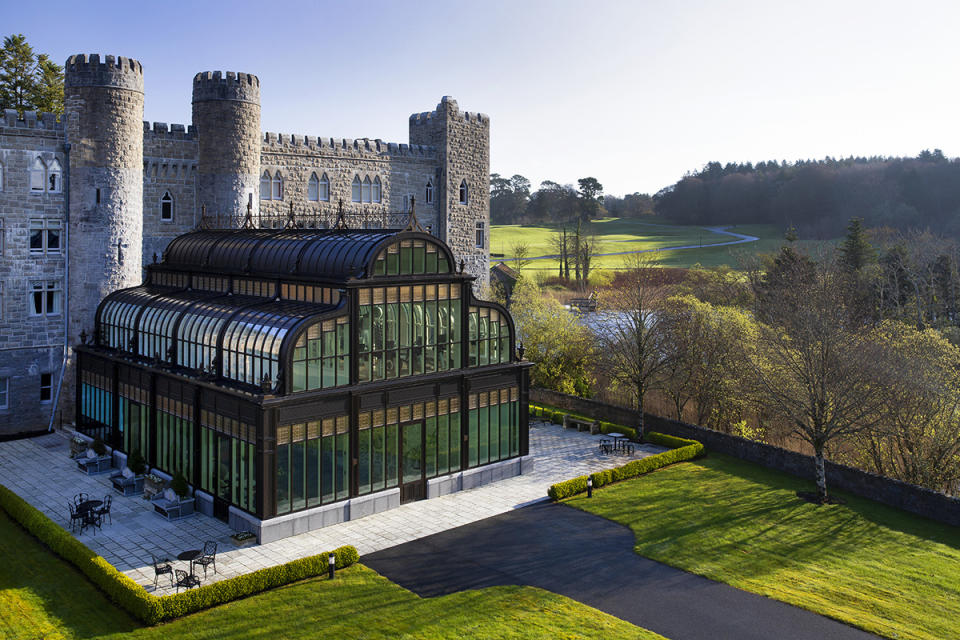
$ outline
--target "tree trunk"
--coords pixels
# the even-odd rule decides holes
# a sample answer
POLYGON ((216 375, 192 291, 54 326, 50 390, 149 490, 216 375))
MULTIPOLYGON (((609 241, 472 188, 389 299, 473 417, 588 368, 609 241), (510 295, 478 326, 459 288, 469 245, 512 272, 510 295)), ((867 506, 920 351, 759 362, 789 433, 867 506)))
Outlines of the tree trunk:
POLYGON ((822 448, 817 448, 815 454, 815 460, 816 480, 818 496, 821 504, 826 504, 828 497, 826 483, 824 458, 822 448))
POLYGON ((642 385, 638 385, 637 393, 637 408, 639 416, 636 438, 638 442, 642 440, 644 432, 644 391, 642 385))

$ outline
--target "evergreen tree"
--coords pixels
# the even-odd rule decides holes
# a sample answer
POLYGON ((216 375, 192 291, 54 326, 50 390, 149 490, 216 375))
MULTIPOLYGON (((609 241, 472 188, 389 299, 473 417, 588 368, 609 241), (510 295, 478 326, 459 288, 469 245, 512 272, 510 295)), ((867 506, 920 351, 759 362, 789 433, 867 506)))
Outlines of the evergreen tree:
POLYGON ((3 46, 0 50, 0 109, 15 109, 21 117, 27 110, 62 114, 64 97, 63 80, 63 68, 51 61, 47 54, 35 54, 32 48, 21 33, 4 38, 3 46))
POLYGON ((851 219, 847 227, 847 234, 839 249, 840 255, 839 259, 842 267, 849 273, 857 273, 865 266, 876 259, 876 252, 867 240, 862 225, 863 219, 856 217, 851 219))

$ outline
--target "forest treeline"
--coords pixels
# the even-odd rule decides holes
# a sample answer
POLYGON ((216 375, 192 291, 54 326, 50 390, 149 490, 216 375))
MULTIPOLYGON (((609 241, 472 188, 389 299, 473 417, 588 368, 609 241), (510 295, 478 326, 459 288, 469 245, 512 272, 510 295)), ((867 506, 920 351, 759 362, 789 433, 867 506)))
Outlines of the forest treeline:
POLYGON ((543 181, 537 191, 531 191, 531 181, 518 173, 509 178, 493 173, 490 178, 490 204, 491 222, 495 224, 566 223, 579 219, 585 221, 605 216, 632 218, 653 214, 653 198, 647 194, 635 193, 620 197, 604 195, 602 184, 593 177, 579 178, 577 188, 569 184, 561 184, 551 181, 543 181))
POLYGON ((960 159, 947 159, 939 149, 921 152, 916 158, 870 157, 830 158, 790 163, 777 161, 741 164, 712 162, 654 195, 654 209, 657 214, 679 224, 717 224, 772 223, 784 228, 794 227, 805 237, 832 238, 841 235, 848 220, 859 216, 867 227, 888 227, 901 230, 923 228, 954 237, 960 233, 960 159))

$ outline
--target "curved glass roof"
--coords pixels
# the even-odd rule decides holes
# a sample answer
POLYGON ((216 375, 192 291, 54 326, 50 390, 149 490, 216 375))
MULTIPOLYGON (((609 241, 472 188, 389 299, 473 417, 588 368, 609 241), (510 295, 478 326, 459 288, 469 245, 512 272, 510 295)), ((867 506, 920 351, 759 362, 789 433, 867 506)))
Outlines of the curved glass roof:
POLYGON ((157 357, 162 361, 201 372, 210 371, 218 364, 221 377, 258 386, 266 377, 275 383, 278 378, 281 349, 287 334, 336 314, 337 306, 164 287, 142 286, 111 293, 101 304, 97 318, 101 345, 146 357, 157 357))
POLYGON ((340 230, 286 229, 281 230, 208 230, 192 232, 178 237, 171 242, 164 256, 163 265, 191 269, 203 268, 207 272, 280 276, 292 275, 317 278, 341 280, 373 276, 372 264, 384 248, 414 238, 446 258, 437 262, 444 267, 431 273, 450 273, 454 260, 449 248, 441 241, 427 233, 389 230, 340 230))

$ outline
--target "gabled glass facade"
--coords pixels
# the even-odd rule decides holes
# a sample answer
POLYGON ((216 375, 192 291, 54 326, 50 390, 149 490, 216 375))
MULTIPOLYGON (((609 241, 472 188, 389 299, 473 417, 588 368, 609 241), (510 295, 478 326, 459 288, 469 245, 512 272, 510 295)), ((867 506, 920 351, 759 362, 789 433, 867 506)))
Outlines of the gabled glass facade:
POLYGON ((112 293, 99 306, 93 344, 78 347, 78 421, 81 431, 98 436, 127 453, 139 450, 153 467, 172 474, 178 472, 213 503, 213 514, 223 518, 232 508, 263 520, 386 491, 399 492, 401 501, 423 498, 430 480, 527 454, 527 364, 515 361, 513 322, 504 308, 472 297, 471 277, 452 271, 455 259, 444 244, 428 234, 413 231, 293 230, 194 231, 171 242, 162 262, 150 266, 143 286, 112 293))

